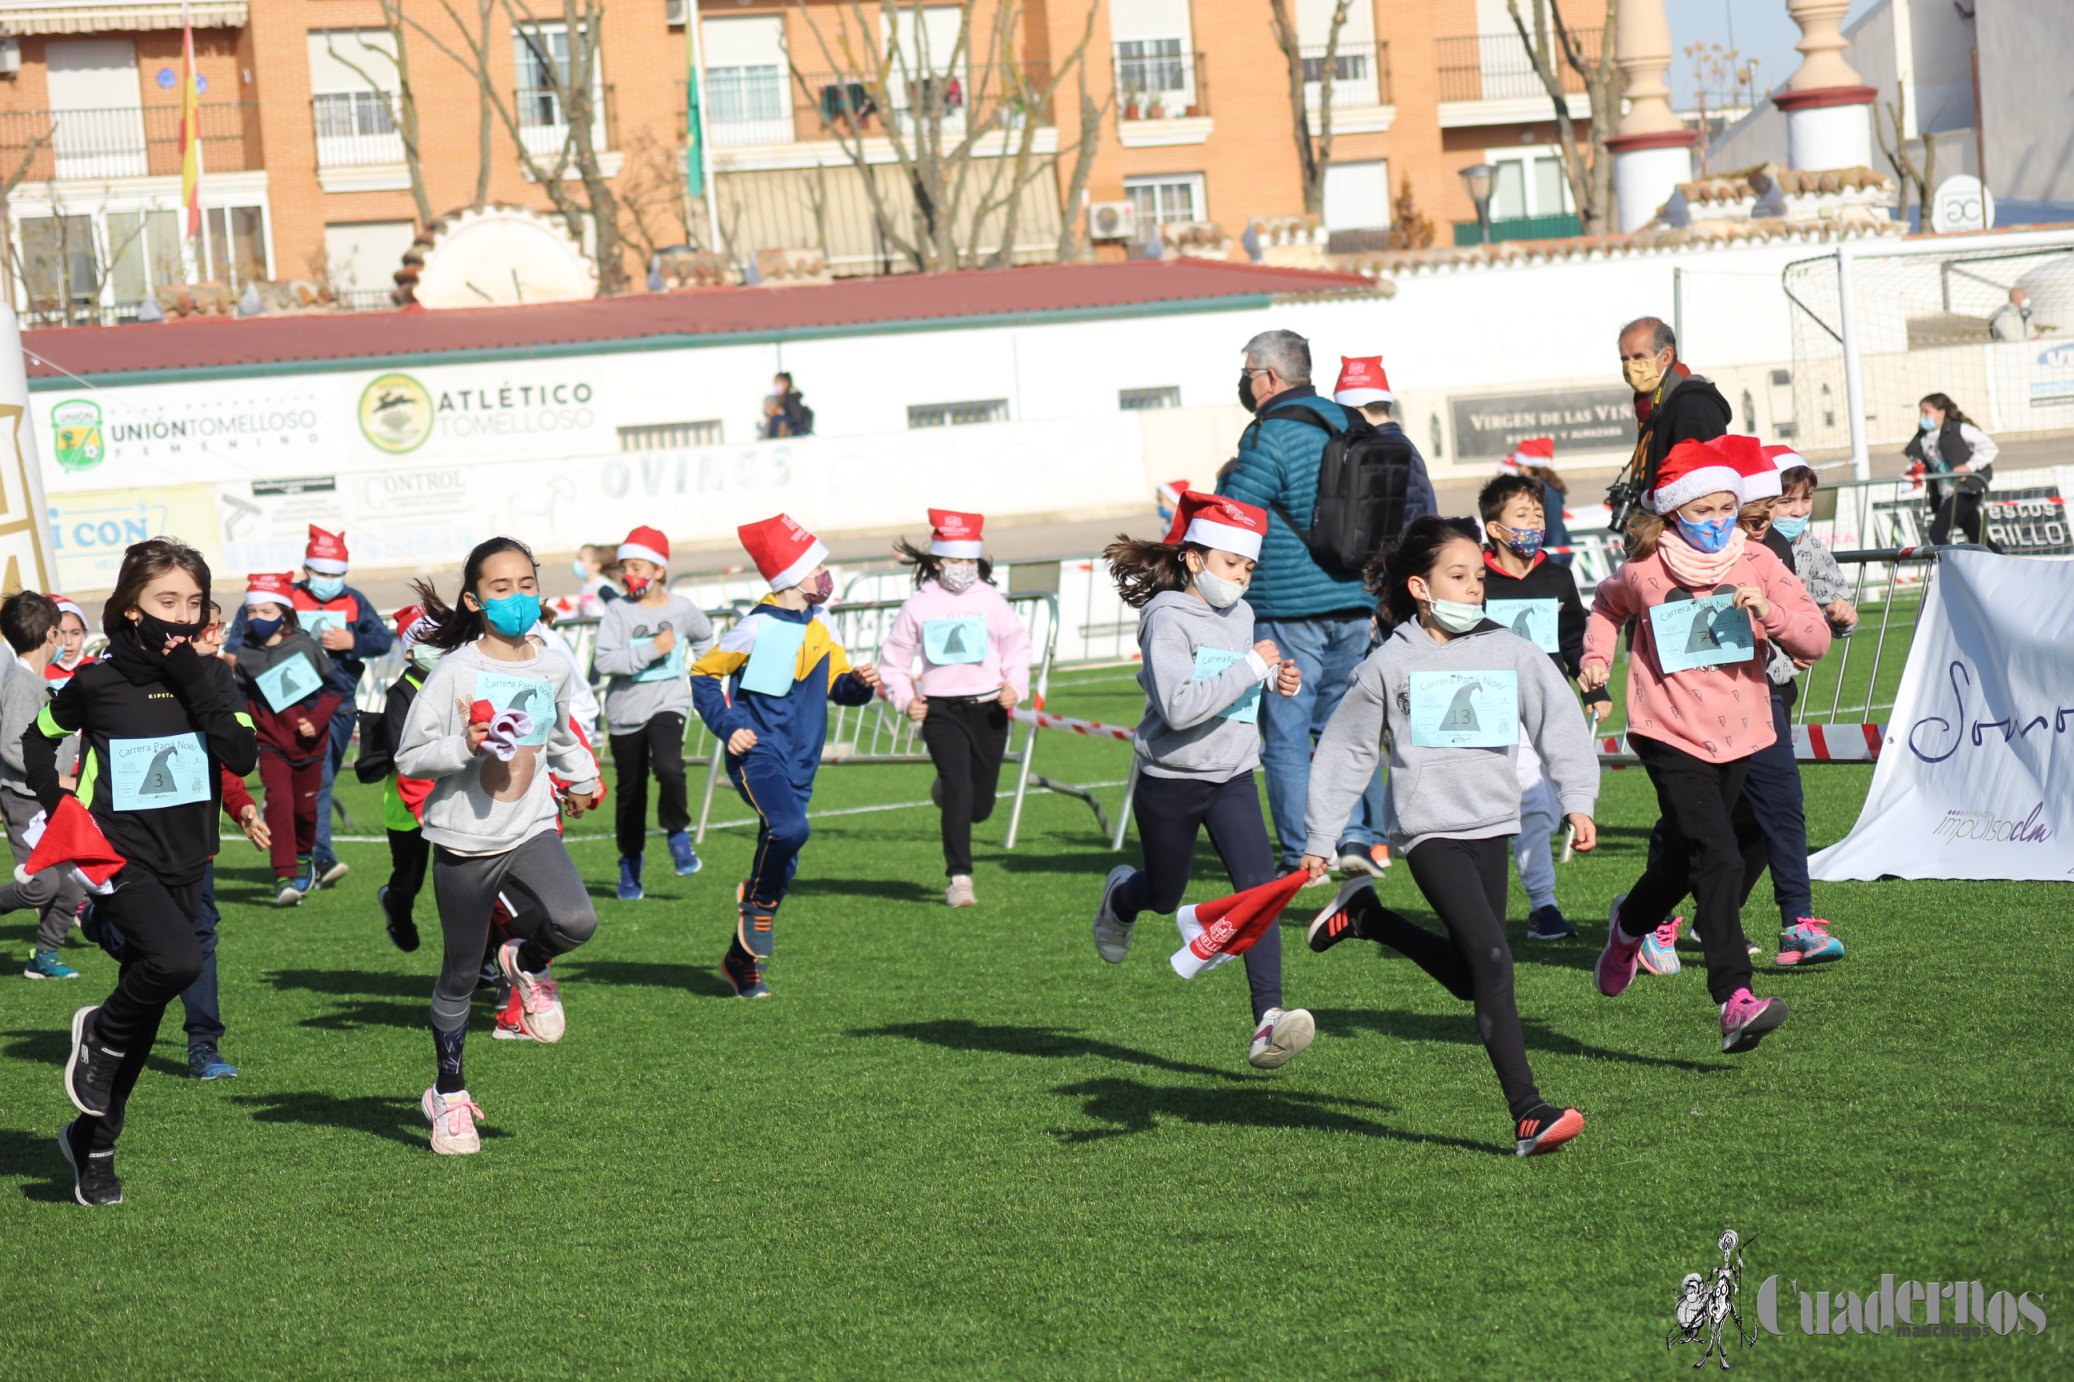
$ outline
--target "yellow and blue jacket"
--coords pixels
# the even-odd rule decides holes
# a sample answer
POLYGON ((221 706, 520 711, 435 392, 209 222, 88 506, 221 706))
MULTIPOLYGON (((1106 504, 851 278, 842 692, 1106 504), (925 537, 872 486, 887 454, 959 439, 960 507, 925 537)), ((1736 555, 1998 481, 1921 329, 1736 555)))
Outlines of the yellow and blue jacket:
MULTIPOLYGON (((827 701, 855 707, 870 703, 875 693, 852 673, 848 655, 828 621, 812 610, 790 610, 775 603, 776 596, 768 596, 690 668, 694 706, 706 726, 723 743, 739 729, 752 729, 759 741, 751 753, 776 755, 797 790, 810 791, 827 732, 827 701), (745 689, 740 685, 762 632, 774 622, 806 626, 786 693, 771 695, 745 689)), ((738 771, 743 758, 729 754, 730 773, 738 771)))

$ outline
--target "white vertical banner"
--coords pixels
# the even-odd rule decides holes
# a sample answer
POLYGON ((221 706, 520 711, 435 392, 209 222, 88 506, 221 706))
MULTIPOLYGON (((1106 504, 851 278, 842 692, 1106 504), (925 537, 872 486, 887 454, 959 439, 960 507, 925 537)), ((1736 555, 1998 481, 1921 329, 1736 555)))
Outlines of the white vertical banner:
POLYGON ((1993 879, 2074 882, 2074 561, 1955 551, 1944 556, 1925 600, 1866 804, 1847 838, 1810 858, 1812 876, 1830 881, 1879 879, 1993 879))
POLYGON ((18 319, 10 306, 0 302, 0 594, 27 589, 47 591, 53 588, 55 564, 50 541, 46 505, 41 482, 40 455, 33 423, 18 319))

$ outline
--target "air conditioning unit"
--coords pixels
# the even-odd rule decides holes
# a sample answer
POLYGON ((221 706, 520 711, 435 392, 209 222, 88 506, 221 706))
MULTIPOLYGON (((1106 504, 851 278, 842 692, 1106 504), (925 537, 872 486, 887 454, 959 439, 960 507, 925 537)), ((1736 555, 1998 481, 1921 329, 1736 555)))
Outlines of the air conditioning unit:
POLYGON ((13 37, 0 36, 0 76, 12 80, 19 73, 21 65, 21 55, 19 41, 13 37))
POLYGON ((1088 212, 1090 237, 1095 240, 1135 240, 1137 233, 1136 207, 1128 201, 1091 204, 1088 212))

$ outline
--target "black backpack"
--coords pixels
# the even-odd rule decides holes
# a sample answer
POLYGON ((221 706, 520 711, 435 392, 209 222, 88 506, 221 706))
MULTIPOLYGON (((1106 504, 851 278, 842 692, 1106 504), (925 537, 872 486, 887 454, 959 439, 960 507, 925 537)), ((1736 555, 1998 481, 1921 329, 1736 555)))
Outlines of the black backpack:
POLYGON ((1325 431, 1328 437, 1319 462, 1316 503, 1309 527, 1299 523, 1279 502, 1270 506, 1299 535, 1312 556, 1328 574, 1358 576, 1373 553, 1402 530, 1412 481, 1414 450, 1400 431, 1381 432, 1358 410, 1348 410, 1348 425, 1341 430, 1311 408, 1296 404, 1263 413, 1260 420, 1283 419, 1307 423, 1325 431))

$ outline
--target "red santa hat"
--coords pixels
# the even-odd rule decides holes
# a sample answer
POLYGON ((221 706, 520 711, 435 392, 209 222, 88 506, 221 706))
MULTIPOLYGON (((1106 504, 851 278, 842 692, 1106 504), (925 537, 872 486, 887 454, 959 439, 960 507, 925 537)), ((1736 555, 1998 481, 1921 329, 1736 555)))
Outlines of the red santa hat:
POLYGON ((293 609, 293 573, 256 573, 248 576, 248 586, 243 602, 248 609, 261 604, 274 604, 286 609, 293 609))
POLYGON ((933 527, 930 555, 954 559, 978 559, 982 554, 983 515, 935 509, 929 509, 929 517, 933 527))
POLYGON ((57 867, 67 868, 92 891, 105 895, 114 891, 110 881, 126 864, 126 859, 111 846, 89 811, 73 795, 64 794, 55 812, 46 819, 40 812, 23 834, 31 849, 28 859, 15 868, 15 880, 25 883, 38 873, 57 867))
POLYGON ((636 526, 616 549, 616 559, 622 562, 631 558, 641 559, 666 569, 671 561, 668 537, 655 527, 636 526))
POLYGON ((414 604, 402 607, 395 612, 393 619, 399 654, 407 654, 413 644, 429 634, 435 626, 425 615, 422 607, 414 604))
POLYGON ((1258 561, 1267 527, 1267 515, 1264 510, 1226 497, 1190 491, 1180 497, 1166 542, 1175 544, 1186 542, 1230 553, 1258 561))
POLYGON ((1782 492, 1779 467, 1767 456, 1759 439, 1750 436, 1728 435, 1716 440, 1716 445, 1730 458, 1740 476, 1739 494, 1741 502, 1746 505, 1759 500, 1779 497, 1782 492))
POLYGON ((738 527, 738 535, 744 548, 774 592, 779 592, 797 585, 815 568, 825 562, 829 554, 827 547, 787 515, 782 514, 738 527))
POLYGON ((53 592, 47 595, 57 608, 60 618, 68 613, 80 619, 83 625, 87 623, 86 615, 82 607, 72 598, 53 592))
POLYGON ((1511 454, 1499 462, 1500 470, 1519 473, 1528 465, 1547 467, 1552 466, 1554 449, 1553 438, 1548 436, 1520 440, 1511 454))
POLYGON ((1278 879, 1232 895, 1182 908, 1176 918, 1184 943, 1169 961, 1179 977, 1187 979, 1251 949, 1308 881, 1308 875, 1300 869, 1278 879))
POLYGON ((1718 492, 1732 493, 1742 503, 1742 471, 1735 458, 1741 449, 1731 443, 1748 442, 1753 449, 1756 444, 1753 438, 1722 437, 1709 441, 1685 440, 1672 447, 1660 465, 1656 487, 1645 496, 1647 504, 1659 515, 1667 515, 1693 500, 1718 492))
POLYGON ((1377 403, 1393 403, 1394 399, 1380 356, 1368 357, 1342 357, 1342 368, 1335 386, 1333 400, 1343 406, 1356 407, 1377 403))
POLYGON ((1762 449, 1763 453, 1771 462, 1781 477, 1782 486, 1784 472, 1798 467, 1813 469, 1809 462, 1790 446, 1782 444, 1766 445, 1762 449))
POLYGON ((309 536, 304 565, 311 571, 327 575, 344 575, 348 569, 349 557, 344 533, 332 534, 312 524, 308 529, 309 536))
POLYGON ((1190 489, 1190 482, 1186 477, 1166 482, 1158 486, 1156 496, 1162 515, 1170 514, 1177 506, 1181 497, 1190 489))

